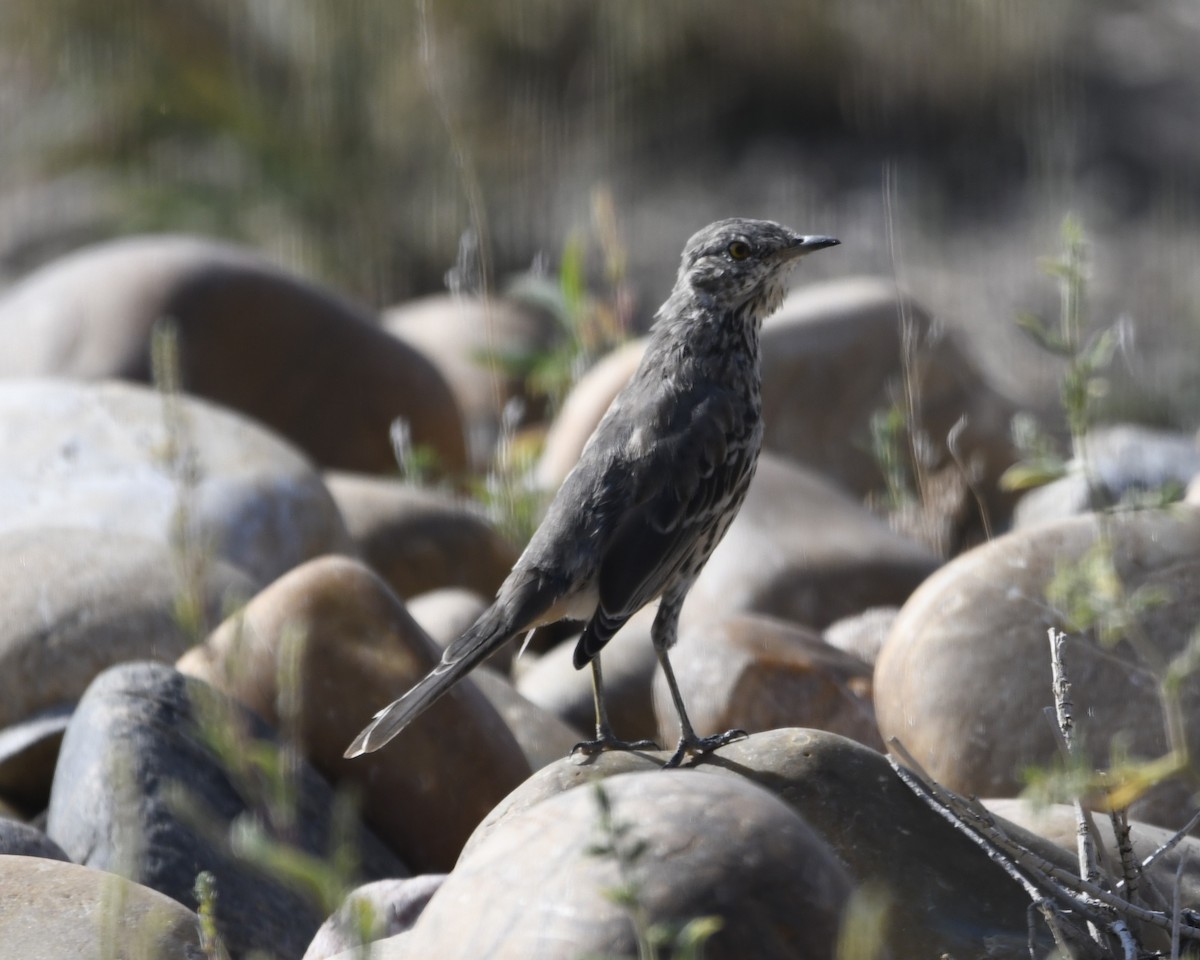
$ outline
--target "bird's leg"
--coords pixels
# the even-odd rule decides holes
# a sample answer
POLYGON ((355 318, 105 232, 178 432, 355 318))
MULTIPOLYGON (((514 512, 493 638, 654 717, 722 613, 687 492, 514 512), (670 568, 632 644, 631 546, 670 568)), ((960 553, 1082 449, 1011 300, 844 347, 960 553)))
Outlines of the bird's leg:
POLYGON ((658 745, 655 741, 647 739, 630 742, 618 739, 613 731, 609 720, 603 692, 603 681, 599 653, 591 661, 596 721, 596 739, 578 743, 572 750, 572 757, 587 758, 609 750, 631 750, 658 749, 658 745))
POLYGON ((679 614, 686 588, 670 600, 663 598, 651 631, 656 653, 667 681, 672 700, 678 715, 681 729, 681 736, 675 752, 665 765, 664 769, 679 767, 686 757, 704 755, 730 743, 747 737, 748 733, 739 729, 730 730, 720 734, 702 738, 697 736, 688 717, 681 693, 669 659, 668 650, 675 642, 679 614))

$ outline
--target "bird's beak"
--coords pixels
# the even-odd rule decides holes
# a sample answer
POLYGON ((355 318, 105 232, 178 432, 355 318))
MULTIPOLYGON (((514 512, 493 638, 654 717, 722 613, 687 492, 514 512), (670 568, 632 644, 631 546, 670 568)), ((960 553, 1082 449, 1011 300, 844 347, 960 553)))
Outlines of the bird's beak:
POLYGON ((840 241, 834 238, 826 236, 803 236, 797 235, 791 245, 784 250, 785 259, 794 259, 824 248, 839 245, 840 241))

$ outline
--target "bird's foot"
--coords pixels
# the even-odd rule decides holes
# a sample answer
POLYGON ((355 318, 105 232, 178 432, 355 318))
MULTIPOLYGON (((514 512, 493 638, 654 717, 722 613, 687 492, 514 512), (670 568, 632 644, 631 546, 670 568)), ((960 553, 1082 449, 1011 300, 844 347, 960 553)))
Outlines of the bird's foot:
POLYGON ((649 739, 630 741, 621 740, 610 733, 600 733, 596 739, 580 742, 573 747, 570 755, 576 763, 582 763, 604 752, 616 751, 658 750, 659 746, 656 741, 649 739))
POLYGON ((686 757, 698 757, 708 754, 721 747, 748 737, 747 731, 735 729, 724 733, 702 738, 693 736, 681 738, 674 754, 664 765, 664 769, 678 768, 686 757))

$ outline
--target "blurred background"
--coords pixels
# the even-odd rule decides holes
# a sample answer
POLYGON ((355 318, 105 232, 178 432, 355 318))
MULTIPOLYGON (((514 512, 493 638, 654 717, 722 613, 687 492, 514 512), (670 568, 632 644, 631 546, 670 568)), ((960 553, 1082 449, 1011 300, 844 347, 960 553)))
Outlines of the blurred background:
POLYGON ((1054 316, 1059 293, 1038 262, 1058 251, 1063 217, 1076 215, 1092 247, 1089 308, 1100 324, 1122 323, 1124 350, 1112 399, 1120 415, 1194 429, 1200 397, 1194 372, 1200 329, 1200 6, 1187 0, 1134 4, 1105 0, 856 0, 658 1, 415 0, 4 0, 0 9, 0 288, 74 248, 123 234, 166 231, 232 239, 375 310, 450 286, 463 290, 501 289, 514 274, 558 270, 572 236, 601 234, 588 263, 588 282, 603 284, 617 261, 632 326, 644 327, 672 281, 681 244, 692 231, 720 215, 764 216, 843 239, 838 253, 805 261, 803 279, 867 272, 892 277, 946 325, 966 332, 968 350, 1000 388, 1026 405, 1045 406, 1054 395, 1054 371, 1014 325, 1022 310, 1054 316))

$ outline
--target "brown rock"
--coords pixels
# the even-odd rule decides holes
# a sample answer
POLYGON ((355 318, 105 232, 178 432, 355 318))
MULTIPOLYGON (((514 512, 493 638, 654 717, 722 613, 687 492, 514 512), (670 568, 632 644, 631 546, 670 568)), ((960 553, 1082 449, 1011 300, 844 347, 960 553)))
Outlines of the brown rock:
POLYGON ((602 785, 616 823, 630 825, 616 843, 622 851, 644 843, 640 852, 626 855, 626 874, 619 873, 616 856, 599 855, 592 847, 613 840, 600 826, 601 812, 595 792, 579 790, 556 796, 513 818, 464 856, 409 933, 373 945, 380 960, 452 956, 547 960, 585 955, 635 956, 638 948, 629 911, 606 892, 632 882, 647 922, 682 924, 700 917, 720 917, 722 926, 704 946, 708 960, 753 957, 763 960, 833 956, 841 912, 851 890, 841 868, 801 818, 761 787, 733 778, 703 777, 684 771, 632 774, 609 778, 602 785))
POLYGON ((506 725, 519 744, 532 770, 537 770, 570 754, 576 744, 584 739, 578 731, 553 714, 525 698, 501 675, 487 667, 480 667, 471 673, 473 681, 503 719, 506 725))
POLYGON ((517 560, 517 552, 469 503, 445 493, 380 478, 332 472, 325 477, 327 484, 364 559, 386 580, 397 595, 407 598, 445 587, 462 587, 490 599, 517 560))
POLYGON ((172 317, 177 330, 180 366, 185 390, 247 413, 287 437, 326 467, 388 473, 396 466, 389 435, 390 424, 399 417, 409 422, 414 443, 435 449, 440 466, 453 473, 466 466, 461 419, 449 388, 430 360, 380 329, 371 315, 336 296, 283 271, 249 251, 200 239, 170 235, 119 240, 88 248, 45 266, 8 291, 0 304, 0 376, 63 376, 75 378, 149 380, 151 332, 158 319, 172 317))
POLYGON ((364 817, 379 835, 417 872, 449 869, 470 831, 498 800, 529 775, 529 767, 512 735, 470 680, 463 681, 403 732, 388 749, 352 760, 342 758, 344 749, 375 712, 406 690, 440 659, 440 651, 424 634, 380 579, 355 560, 328 556, 302 566, 268 587, 178 663, 180 670, 207 681, 251 707, 273 725, 294 724, 306 756, 331 780, 355 783, 361 788, 364 817), (293 687, 280 678, 294 677, 293 687))
POLYGON ((201 953, 196 915, 169 897, 115 875, 59 861, 32 857, 0 855, 0 940, 6 957, 22 960, 137 960, 148 956, 158 960, 192 960, 201 953))
POLYGON ((988 495, 995 523, 1003 519, 1011 508, 1011 496, 995 493, 997 476, 1017 458, 1010 436, 1011 405, 983 381, 979 372, 947 331, 936 329, 921 305, 899 293, 891 280, 857 277, 807 285, 792 292, 780 310, 763 324, 762 339, 765 448, 803 463, 838 482, 857 497, 885 488, 871 441, 871 419, 879 410, 888 408, 902 383, 904 323, 911 324, 916 346, 914 371, 918 388, 920 425, 931 441, 930 471, 950 462, 946 436, 960 417, 968 418, 958 445, 964 460, 979 460, 979 488, 988 495))
POLYGON ((118 382, 89 384, 58 380, 0 380, 0 475, 5 478, 5 509, 0 515, 0 531, 52 527, 84 528, 110 535, 137 536, 188 549, 190 557, 225 561, 261 584, 312 556, 352 548, 331 496, 306 459, 290 445, 244 417, 200 400, 182 397, 168 408, 157 390, 118 382))
MULTIPOLYGON (((652 604, 635 615, 606 645, 601 655, 607 708, 614 728, 620 737, 630 740, 655 737, 657 729, 651 688, 658 663, 650 636, 650 629, 658 604, 652 604)), ((516 686, 522 695, 590 737, 595 728, 595 712, 591 669, 576 670, 572 659, 577 637, 558 644, 520 674, 516 686)))
POLYGON ((512 365, 549 350, 562 335, 564 329, 551 314, 505 298, 482 299, 441 294, 402 304, 386 311, 381 322, 385 330, 418 350, 435 364, 452 389, 464 418, 472 465, 479 470, 490 465, 506 405, 515 399, 528 406, 534 400, 525 390, 525 378, 520 375, 520 367, 512 365))
MULTIPOLYGON (((871 701, 871 667, 857 658, 824 644, 815 633, 787 622, 759 616, 739 616, 707 626, 694 625, 684 633, 673 652, 672 663, 693 727, 702 736, 737 728, 752 733, 783 727, 809 727, 842 734, 876 749, 883 749, 871 701)), ((666 747, 677 742, 680 734, 678 719, 662 670, 655 677, 653 690, 659 742, 666 747)))
POLYGON ((743 507, 696 582, 683 608, 683 624, 708 623, 741 612, 761 613, 818 628, 872 606, 899 604, 938 566, 938 559, 926 548, 891 531, 884 522, 810 470, 763 453, 743 507))
MULTIPOLYGON (((1058 570, 1079 569, 1096 543, 1099 520, 1087 515, 1015 532, 960 556, 928 580, 901 610, 878 660, 875 677, 876 708, 882 735, 899 738, 933 777, 959 793, 998 797, 1015 795, 1024 786, 1024 770, 1056 761, 1058 746, 1042 711, 1053 704, 1048 628, 1067 628, 1066 620, 1047 599, 1047 586, 1058 570)), ((1186 647, 1200 619, 1200 512, 1182 507, 1174 511, 1119 514, 1106 518, 1112 560, 1127 593, 1145 584, 1164 589, 1170 601, 1148 607, 1139 617, 1140 632, 1166 661, 1186 647)), ((1127 642, 1103 650, 1089 633, 1071 632, 1063 651, 1080 735, 1090 749, 1093 763, 1106 766, 1115 743, 1134 757, 1157 757, 1165 751, 1162 710, 1152 678, 1127 642)), ((1180 826, 1187 815, 1186 789, 1166 785, 1133 805, 1134 817, 1166 826, 1180 826)), ((1190 741, 1200 735, 1196 675, 1184 681, 1181 700, 1190 741)))

